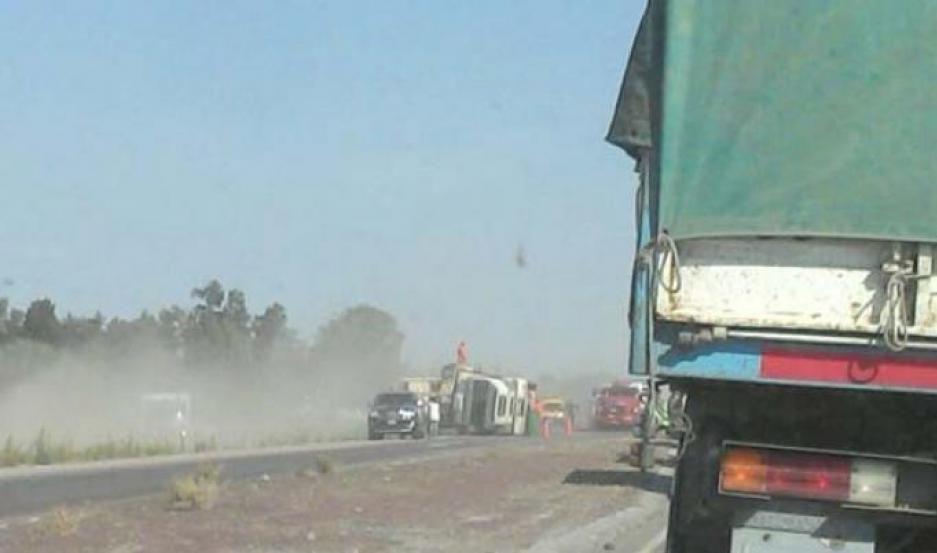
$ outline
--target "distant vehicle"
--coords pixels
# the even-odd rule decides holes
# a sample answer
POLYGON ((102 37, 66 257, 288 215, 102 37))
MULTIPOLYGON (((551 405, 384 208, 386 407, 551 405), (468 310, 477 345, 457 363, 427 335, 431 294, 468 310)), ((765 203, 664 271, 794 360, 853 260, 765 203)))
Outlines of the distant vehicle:
POLYGON ((616 384, 596 390, 593 417, 593 421, 596 428, 603 429, 619 428, 624 429, 639 423, 644 406, 641 395, 641 391, 638 387, 620 384, 616 384))
POLYGON ((526 435, 527 429, 527 423, 531 385, 527 379, 521 378, 505 378, 504 380, 511 391, 508 410, 511 421, 510 434, 515 435, 526 435))
POLYGON ((530 383, 527 379, 515 377, 504 377, 486 373, 470 365, 453 363, 442 367, 439 377, 408 377, 401 380, 400 389, 414 393, 423 399, 436 398, 439 404, 440 418, 439 427, 453 429, 460 433, 515 435, 525 435, 529 410, 530 383))
POLYGON ((529 404, 528 400, 529 382, 522 378, 505 378, 476 372, 462 374, 456 382, 450 402, 450 422, 460 433, 525 435, 529 404))
POLYGON ((378 394, 372 403, 368 418, 368 440, 381 440, 387 435, 409 436, 416 439, 421 439, 426 436, 428 421, 428 415, 424 401, 414 392, 392 392, 378 394))
POLYGON ((190 432, 191 405, 192 401, 190 394, 183 392, 162 392, 145 394, 141 396, 140 401, 143 426, 142 430, 145 437, 152 440, 178 440, 180 449, 185 449, 190 432))
POLYGON ((644 394, 647 392, 648 386, 646 381, 642 380, 632 380, 627 382, 627 387, 632 388, 638 391, 639 393, 644 394))
POLYGON ((562 427, 568 435, 573 430, 574 417, 571 403, 558 396, 545 396, 540 399, 538 403, 539 407, 540 431, 544 437, 548 437, 552 428, 562 427))
POLYGON ((547 397, 543 397, 540 401, 540 417, 546 419, 563 419, 567 416, 566 409, 566 402, 561 398, 557 396, 549 396, 547 397))
POLYGON ((412 392, 422 397, 434 396, 439 394, 443 380, 439 377, 405 377, 400 382, 400 389, 403 391, 412 392))
POLYGON ((464 400, 464 386, 459 386, 460 382, 478 373, 473 367, 466 365, 448 364, 441 369, 440 376, 439 392, 441 415, 440 426, 451 428, 460 426, 459 422, 462 418, 462 412, 464 400))

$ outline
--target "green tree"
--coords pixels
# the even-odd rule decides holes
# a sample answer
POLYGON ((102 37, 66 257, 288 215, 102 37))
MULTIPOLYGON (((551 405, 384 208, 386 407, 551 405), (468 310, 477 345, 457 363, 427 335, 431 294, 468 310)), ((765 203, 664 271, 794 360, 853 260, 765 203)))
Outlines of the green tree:
POLYGON ((267 307, 263 314, 255 317, 251 326, 254 339, 254 348, 255 358, 262 359, 268 359, 277 341, 286 337, 287 316, 285 307, 276 302, 267 307))
POLYGON ((197 365, 215 363, 223 361, 223 349, 222 345, 224 341, 220 310, 224 302, 225 294, 224 288, 218 280, 213 279, 201 288, 194 288, 191 293, 192 297, 200 300, 187 317, 182 334, 185 358, 188 363, 197 365))
POLYGON ((359 382, 367 381, 377 385, 383 385, 398 377, 402 370, 401 353, 404 336, 392 315, 378 308, 367 305, 359 305, 348 309, 319 329, 312 352, 313 362, 317 370, 349 377, 359 382))
POLYGON ((158 333, 160 341, 166 349, 178 355, 183 354, 182 337, 187 317, 187 313, 178 306, 174 305, 159 311, 158 318, 158 333))
POLYGON ((250 319, 245 294, 239 290, 233 289, 226 293, 222 284, 217 280, 212 280, 203 287, 193 289, 192 296, 200 300, 187 318, 182 334, 186 359, 193 364, 210 364, 243 367, 250 363, 251 330, 249 325, 250 319))
POLYGON ((61 325, 55 314, 55 305, 49 298, 32 301, 25 314, 22 326, 22 333, 25 338, 53 345, 58 344, 61 336, 61 325))
POLYGON ((245 294, 241 291, 236 289, 228 290, 222 311, 224 320, 230 324, 233 329, 246 329, 250 320, 250 315, 247 308, 245 294))
POLYGON ((12 340, 15 335, 15 329, 11 323, 9 301, 7 298, 0 298, 0 343, 6 343, 12 340))
POLYGON ((25 313, 22 309, 14 308, 10 310, 9 321, 9 327, 11 330, 11 334, 15 336, 21 332, 25 319, 25 313))
POLYGON ((250 325, 251 317, 248 311, 246 298, 242 290, 232 289, 227 292, 221 312, 221 326, 223 343, 219 344, 229 364, 244 366, 249 363, 251 355, 251 330, 250 325))
POLYGON ((62 344, 73 348, 86 346, 99 339, 102 335, 104 331, 104 317, 100 312, 96 312, 94 316, 90 317, 76 317, 69 313, 61 324, 62 344))
POLYGON ((111 352, 121 357, 131 356, 143 351, 150 351, 160 346, 158 320, 147 311, 143 311, 136 319, 126 320, 116 317, 112 318, 106 325, 104 334, 105 342, 111 352))
POLYGON ((191 293, 192 297, 196 298, 202 301, 204 306, 208 309, 214 311, 220 309, 225 299, 225 292, 221 283, 217 279, 213 279, 201 288, 194 288, 191 293))

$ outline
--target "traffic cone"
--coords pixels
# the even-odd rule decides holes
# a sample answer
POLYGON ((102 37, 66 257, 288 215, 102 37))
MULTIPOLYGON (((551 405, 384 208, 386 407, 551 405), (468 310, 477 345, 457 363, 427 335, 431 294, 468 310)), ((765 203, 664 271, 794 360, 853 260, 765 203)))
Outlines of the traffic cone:
POLYGON ((572 425, 572 421, 570 417, 565 417, 565 433, 566 437, 571 435, 573 430, 572 425))

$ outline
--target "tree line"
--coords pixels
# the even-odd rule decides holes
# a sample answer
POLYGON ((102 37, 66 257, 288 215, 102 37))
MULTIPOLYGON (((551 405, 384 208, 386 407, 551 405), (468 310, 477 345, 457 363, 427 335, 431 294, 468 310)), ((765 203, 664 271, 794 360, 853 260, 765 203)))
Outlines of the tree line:
POLYGON ((367 374, 394 374, 399 373, 404 336, 392 315, 374 306, 359 305, 347 309, 320 327, 311 343, 305 343, 288 325, 287 309, 276 301, 257 313, 250 313, 245 292, 235 288, 227 289, 216 279, 190 291, 194 304, 186 308, 175 305, 154 312, 144 311, 135 318, 106 317, 99 312, 89 316, 59 315, 51 298, 33 300, 25 309, 13 308, 7 299, 0 297, 0 351, 24 344, 35 344, 54 352, 83 352, 114 360, 148 351, 159 350, 189 367, 215 366, 245 371, 256 370, 269 365, 274 358, 288 357, 290 364, 317 368, 318 372, 351 371, 367 374))

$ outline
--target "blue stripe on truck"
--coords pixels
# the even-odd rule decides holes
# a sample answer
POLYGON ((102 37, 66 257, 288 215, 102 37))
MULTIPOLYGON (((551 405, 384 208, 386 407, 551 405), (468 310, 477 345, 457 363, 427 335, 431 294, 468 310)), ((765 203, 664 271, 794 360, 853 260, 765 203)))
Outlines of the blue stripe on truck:
MULTIPOLYGON (((761 342, 730 341, 684 348, 656 341, 658 375, 743 382, 754 381, 763 383, 860 390, 897 391, 937 394, 936 377, 928 371, 937 372, 937 356, 918 354, 874 354, 867 349, 851 347, 816 347, 804 346, 782 350, 775 346, 767 346, 761 342), (832 377, 840 373, 820 366, 803 368, 804 363, 818 363, 817 358, 830 364, 844 356, 856 356, 857 365, 844 373, 849 376, 863 368, 860 358, 876 360, 872 378, 832 377), (788 352, 794 358, 787 361, 777 359, 776 350, 788 352), (780 367, 765 375, 766 360, 780 367), (813 371, 808 376, 800 373, 805 370, 813 371)), ((867 376, 867 369, 859 375, 867 376)))
POLYGON ((736 380, 758 380, 760 375, 762 353, 760 344, 755 342, 725 342, 719 344, 705 345, 684 349, 659 343, 658 368, 661 375, 682 375, 703 378, 712 378, 736 380))

